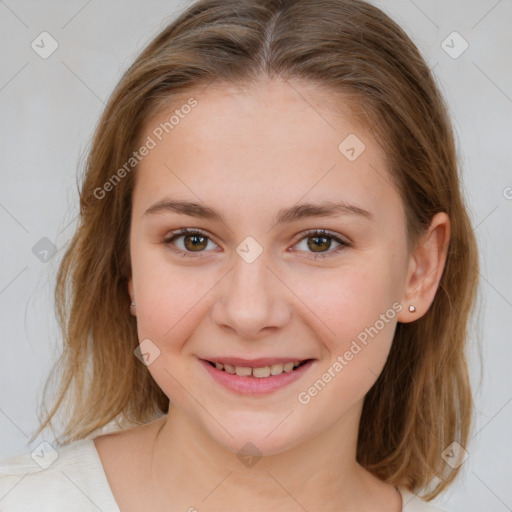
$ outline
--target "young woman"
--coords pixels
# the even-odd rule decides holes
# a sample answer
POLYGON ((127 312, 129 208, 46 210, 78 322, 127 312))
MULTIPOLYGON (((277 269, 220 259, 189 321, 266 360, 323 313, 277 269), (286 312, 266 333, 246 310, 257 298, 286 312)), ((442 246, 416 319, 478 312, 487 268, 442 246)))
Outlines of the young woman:
POLYGON ((45 442, 30 454, 3 461, 1 510, 204 511, 439 511, 427 502, 446 488, 458 474, 470 430, 472 403, 465 358, 466 325, 474 303, 478 270, 476 245, 461 193, 452 131, 443 100, 426 63, 404 31, 378 8, 359 0, 200 0, 192 5, 152 41, 125 74, 110 99, 95 134, 80 195, 80 223, 61 264, 55 295, 64 335, 60 394, 35 436, 51 423, 58 411, 70 411, 57 447, 45 442), (103 428, 114 425, 117 431, 104 434, 103 428))

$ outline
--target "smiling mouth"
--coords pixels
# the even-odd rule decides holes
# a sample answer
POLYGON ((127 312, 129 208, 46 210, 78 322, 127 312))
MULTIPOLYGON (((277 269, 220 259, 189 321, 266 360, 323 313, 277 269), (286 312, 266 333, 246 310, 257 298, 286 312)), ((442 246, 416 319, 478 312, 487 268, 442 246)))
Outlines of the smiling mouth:
POLYGON ((308 359, 301 361, 293 361, 282 364, 283 363, 278 363, 267 366, 255 368, 244 366, 236 366, 228 364, 223 364, 218 362, 206 361, 208 363, 213 367, 220 371, 233 375, 237 375, 243 377, 260 378, 266 378, 292 372, 312 360, 313 359, 308 359))

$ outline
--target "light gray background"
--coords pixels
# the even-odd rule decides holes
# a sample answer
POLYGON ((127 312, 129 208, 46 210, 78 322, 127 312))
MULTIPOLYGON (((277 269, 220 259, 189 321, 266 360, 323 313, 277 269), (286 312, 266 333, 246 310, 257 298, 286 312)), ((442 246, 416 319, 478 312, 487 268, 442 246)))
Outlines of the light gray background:
MULTIPOLYGON (((54 317, 52 291, 58 263, 73 230, 78 209, 76 182, 77 168, 82 165, 92 132, 107 98, 123 72, 136 55, 187 2, 165 1, 28 1, 0 0, 0 113, 0 223, 2 232, 0 251, 0 338, 2 348, 0 362, 0 457, 28 451, 45 439, 52 440, 48 433, 29 445, 27 441, 37 427, 36 408, 42 386, 59 348, 60 336, 54 317), (45 30, 57 40, 60 47, 47 59, 43 59, 31 49, 31 42, 45 30), (51 240, 59 250, 46 264, 38 259, 31 249, 43 236, 51 240)), ((399 22, 418 45, 437 76, 450 107, 460 151, 464 185, 474 228, 481 247, 481 284, 478 309, 471 326, 471 374, 476 400, 476 420, 468 457, 456 482, 436 501, 452 511, 512 511, 512 427, 512 340, 512 274, 510 265, 512 248, 512 158, 512 61, 512 0, 388 0, 374 2, 399 22), (467 50, 455 60, 440 45, 455 30, 470 44, 467 50)))

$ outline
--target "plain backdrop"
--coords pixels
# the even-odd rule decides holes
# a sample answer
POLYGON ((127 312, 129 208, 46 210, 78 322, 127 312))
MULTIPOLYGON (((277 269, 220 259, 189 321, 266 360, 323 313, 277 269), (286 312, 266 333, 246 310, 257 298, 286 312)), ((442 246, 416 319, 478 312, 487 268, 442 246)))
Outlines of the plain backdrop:
MULTIPOLYGON (((77 211, 77 170, 82 166, 95 124, 115 84, 136 55, 188 2, 117 0, 28 1, 0 0, 0 145, 0 227, 0 341, 0 458, 33 449, 43 440, 53 441, 46 433, 29 445, 28 441, 37 426, 37 407, 44 381, 57 356, 61 339, 55 319, 52 292, 58 264, 74 228, 77 211), (43 32, 48 32, 59 46, 53 54, 44 60, 30 45, 43 32)), ((512 275, 511 268, 512 236, 512 60, 512 0, 390 0, 375 2, 404 28, 419 47, 435 74, 449 105, 461 158, 462 178, 474 230, 480 243, 481 279, 477 314, 472 318, 470 348, 471 376, 476 402, 476 423, 461 474, 447 492, 434 500, 452 511, 485 512, 512 510, 512 371, 512 275)))

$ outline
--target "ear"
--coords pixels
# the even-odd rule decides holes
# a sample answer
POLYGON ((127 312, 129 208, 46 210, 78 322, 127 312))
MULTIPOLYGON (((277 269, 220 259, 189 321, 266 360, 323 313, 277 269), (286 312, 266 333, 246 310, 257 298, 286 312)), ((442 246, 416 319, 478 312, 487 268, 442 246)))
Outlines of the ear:
MULTIPOLYGON (((133 279, 131 273, 127 281, 127 286, 130 299, 131 303, 135 303, 134 296, 133 283, 133 279)), ((135 307, 130 306, 130 311, 132 315, 136 316, 135 311, 135 307)))
POLYGON ((433 217, 428 230, 420 239, 410 258, 409 266, 404 295, 401 302, 404 306, 397 318, 398 322, 406 323, 416 320, 424 315, 428 310, 434 299, 445 266, 450 237, 450 220, 446 212, 439 212, 433 217), (413 312, 408 311, 411 304, 417 309, 413 312))

